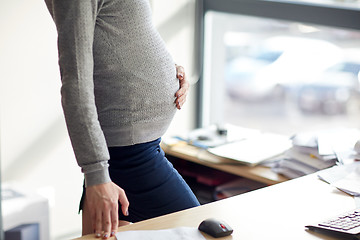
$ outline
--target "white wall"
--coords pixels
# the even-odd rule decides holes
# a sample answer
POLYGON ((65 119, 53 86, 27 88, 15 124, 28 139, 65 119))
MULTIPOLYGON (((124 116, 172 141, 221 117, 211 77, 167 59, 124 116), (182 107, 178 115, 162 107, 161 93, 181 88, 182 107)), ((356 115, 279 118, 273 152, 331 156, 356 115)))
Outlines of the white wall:
MULTIPOLYGON (((0 9, 0 119, 1 178, 3 182, 12 184, 29 191, 37 192, 47 197, 50 202, 50 230, 52 239, 67 239, 71 236, 76 236, 80 235, 81 219, 77 212, 83 178, 79 168, 76 163, 68 137, 60 103, 60 80, 57 62, 56 31, 53 23, 42 0, 12 0, 1 2, 0 9)), ((177 63, 184 66, 189 80, 195 81, 197 73, 195 65, 194 32, 194 12, 195 0, 151 0, 155 23, 166 42, 177 63)), ((188 102, 176 116, 167 134, 174 134, 178 131, 186 131, 194 127, 195 98, 193 90, 188 98, 188 102)))

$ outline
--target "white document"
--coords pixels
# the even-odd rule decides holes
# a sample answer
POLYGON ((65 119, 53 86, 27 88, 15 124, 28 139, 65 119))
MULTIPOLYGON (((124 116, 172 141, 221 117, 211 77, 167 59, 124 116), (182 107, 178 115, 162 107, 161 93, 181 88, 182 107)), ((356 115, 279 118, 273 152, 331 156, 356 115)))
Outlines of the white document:
POLYGON ((360 162, 355 162, 351 164, 335 166, 320 172, 317 176, 324 181, 345 192, 353 196, 360 196, 360 162))
POLYGON ((116 233, 116 236, 117 240, 125 240, 129 239, 134 240, 186 240, 206 240, 197 228, 187 227, 180 227, 178 228, 167 229, 161 230, 140 230, 121 232, 116 233))
POLYGON ((263 161, 279 155, 283 153, 287 150, 292 147, 292 143, 290 139, 286 136, 276 134, 268 133, 263 133, 247 139, 226 144, 216 147, 207 149, 208 151, 215 155, 239 161, 243 163, 252 165, 257 164, 263 161))
POLYGON ((357 140, 359 140, 360 136, 360 132, 358 129, 348 128, 339 128, 341 129, 336 129, 325 131, 319 132, 318 135, 318 146, 319 154, 322 155, 331 155, 335 153, 333 152, 345 152, 351 150, 353 150, 353 148, 357 140))

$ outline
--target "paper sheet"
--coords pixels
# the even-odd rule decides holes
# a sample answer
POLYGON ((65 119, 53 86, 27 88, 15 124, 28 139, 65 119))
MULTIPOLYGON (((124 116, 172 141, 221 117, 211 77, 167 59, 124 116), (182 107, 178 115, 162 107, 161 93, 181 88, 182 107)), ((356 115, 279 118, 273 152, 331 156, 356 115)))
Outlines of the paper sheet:
POLYGON ((337 188, 353 196, 360 196, 360 162, 353 162, 355 163, 345 165, 335 166, 319 173, 318 176, 321 179, 337 188))
POLYGON ((320 155, 330 155, 335 153, 333 152, 345 152, 351 150, 353 150, 353 148, 360 136, 360 132, 358 129, 348 128, 338 128, 340 129, 336 129, 324 131, 318 133, 318 150, 320 155))
POLYGON ((287 150, 292 146, 291 140, 286 136, 276 134, 268 133, 264 133, 244 140, 226 144, 216 147, 208 149, 208 151, 215 155, 231 159, 247 164, 253 165, 279 155, 283 153, 287 150))
POLYGON ((180 227, 178 228, 167 229, 161 230, 141 230, 121 232, 116 233, 116 239, 119 240, 124 240, 128 239, 135 240, 170 240, 168 239, 175 240, 206 240, 197 228, 185 227, 180 227))

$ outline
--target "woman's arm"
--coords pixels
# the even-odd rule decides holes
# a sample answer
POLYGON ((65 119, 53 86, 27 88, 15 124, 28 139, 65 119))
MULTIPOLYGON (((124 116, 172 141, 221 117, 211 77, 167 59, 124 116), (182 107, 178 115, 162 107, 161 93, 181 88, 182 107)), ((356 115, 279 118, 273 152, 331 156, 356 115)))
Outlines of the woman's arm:
POLYGON ((93 74, 93 55, 92 51, 98 1, 96 0, 75 1, 71 0, 52 0, 50 9, 58 31, 58 39, 59 61, 62 84, 61 91, 63 109, 69 133, 78 164, 81 168, 85 175, 85 181, 87 186, 109 182, 108 166, 107 162, 109 157, 105 139, 99 123, 95 104, 93 74))
POLYGON ((78 165, 80 166, 85 177, 85 183, 87 188, 85 200, 89 207, 92 227, 97 234, 103 233, 105 238, 109 237, 109 233, 116 230, 118 226, 118 200, 122 205, 123 212, 126 216, 129 203, 123 190, 111 182, 108 170, 108 163, 109 155, 104 135, 101 129, 96 110, 94 91, 93 68, 93 46, 94 32, 99 2, 98 0, 46 0, 47 5, 57 27, 58 35, 59 63, 62 83, 61 92, 63 109, 69 134, 76 157, 78 165))

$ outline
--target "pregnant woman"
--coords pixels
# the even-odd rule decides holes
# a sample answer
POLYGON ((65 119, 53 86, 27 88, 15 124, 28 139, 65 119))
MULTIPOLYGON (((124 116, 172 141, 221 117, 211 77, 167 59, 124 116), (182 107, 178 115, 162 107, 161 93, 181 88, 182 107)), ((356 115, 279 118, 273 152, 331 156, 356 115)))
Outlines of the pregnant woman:
POLYGON ((84 174, 84 189, 80 204, 83 220, 83 234, 95 233, 97 237, 106 239, 115 234, 120 220, 134 222, 197 206, 199 202, 183 179, 168 161, 160 147, 161 136, 165 133, 177 110, 184 104, 189 86, 183 68, 176 65, 152 22, 151 9, 148 0, 45 0, 58 32, 58 42, 59 62, 62 85, 61 89, 62 105, 69 134, 77 162, 84 174))

